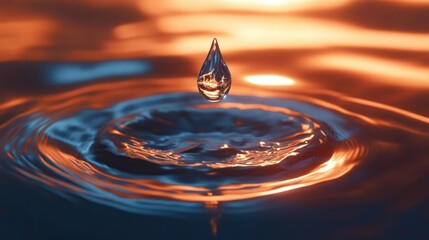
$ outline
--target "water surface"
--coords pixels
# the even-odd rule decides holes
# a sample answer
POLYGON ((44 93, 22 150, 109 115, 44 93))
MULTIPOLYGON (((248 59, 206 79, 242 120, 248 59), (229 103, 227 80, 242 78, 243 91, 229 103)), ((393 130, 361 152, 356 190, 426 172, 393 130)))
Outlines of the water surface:
POLYGON ((63 238, 234 239, 427 239, 429 211, 427 190, 429 167, 427 151, 429 137, 428 58, 428 4, 418 1, 400 2, 339 0, 321 4, 317 1, 221 1, 214 3, 187 1, 62 2, 45 0, 37 2, 17 1, 1 5, 0 39, 2 55, 0 65, 0 230, 5 239, 63 238), (195 80, 213 36, 222 43, 222 54, 234 79, 228 98, 218 103, 210 103, 198 93, 195 80))

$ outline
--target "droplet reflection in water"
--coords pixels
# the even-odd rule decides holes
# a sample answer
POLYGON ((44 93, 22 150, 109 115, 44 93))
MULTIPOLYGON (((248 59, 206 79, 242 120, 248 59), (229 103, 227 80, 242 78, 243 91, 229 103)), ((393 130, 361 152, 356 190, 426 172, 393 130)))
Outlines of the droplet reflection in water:
POLYGON ((214 38, 209 52, 206 58, 198 75, 197 83, 199 91, 208 101, 213 102, 218 102, 225 98, 229 92, 231 85, 231 75, 229 70, 225 62, 222 57, 218 43, 216 38, 214 38))

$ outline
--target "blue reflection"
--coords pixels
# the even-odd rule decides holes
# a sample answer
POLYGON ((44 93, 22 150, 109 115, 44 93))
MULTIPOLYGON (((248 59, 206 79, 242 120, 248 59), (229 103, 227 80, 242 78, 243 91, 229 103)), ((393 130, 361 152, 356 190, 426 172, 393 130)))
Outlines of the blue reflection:
MULTIPOLYGON (((336 133, 333 137, 337 140, 343 141, 351 138, 358 130, 356 125, 351 126, 349 122, 343 117, 339 115, 334 111, 326 108, 321 108, 320 106, 309 104, 304 102, 296 101, 288 98, 288 101, 284 101, 284 99, 268 98, 256 98, 263 104, 281 107, 293 110, 294 111, 299 112, 312 117, 312 118, 324 123, 328 124, 331 128, 335 129, 336 133)), ((236 97, 231 97, 230 101, 234 102, 251 102, 256 97, 240 96, 234 96, 236 97)))
POLYGON ((74 63, 54 64, 49 67, 47 73, 47 80, 50 85, 62 85, 96 80, 105 78, 134 76, 148 73, 152 67, 149 62, 141 60, 115 60, 111 61, 96 63, 74 63))

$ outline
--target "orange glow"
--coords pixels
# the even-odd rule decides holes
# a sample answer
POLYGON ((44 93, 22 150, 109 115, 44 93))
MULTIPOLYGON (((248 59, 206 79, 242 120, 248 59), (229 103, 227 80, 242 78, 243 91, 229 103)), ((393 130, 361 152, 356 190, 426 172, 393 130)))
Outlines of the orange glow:
MULTIPOLYGON (((211 190, 200 187, 196 187, 180 185, 167 185, 152 180, 142 179, 120 179, 107 175, 72 155, 63 152, 59 152, 57 148, 41 142, 39 145, 40 151, 54 163, 62 168, 72 172, 77 178, 73 181, 86 181, 91 183, 106 190, 112 189, 112 193, 116 194, 120 193, 120 196, 134 198, 157 197, 184 201, 208 203, 219 202, 243 200, 285 192, 338 178, 352 169, 358 157, 362 155, 362 149, 358 148, 350 148, 346 151, 337 151, 329 160, 310 172, 302 176, 286 180, 269 182, 258 184, 239 184, 225 185, 216 190, 221 193, 218 195, 211 195, 211 190), (124 184, 116 184, 118 180, 124 184), (123 191, 113 191, 113 190, 123 189, 123 191), (111 181, 107 181, 112 178, 116 178, 111 181)), ((31 177, 40 181, 69 188, 74 188, 73 186, 48 176, 42 178, 34 176, 31 177)), ((60 173, 62 172, 47 161, 43 163, 53 171, 60 173)))
POLYGON ((208 1, 178 0, 146 1, 142 0, 140 3, 141 10, 146 13, 157 14, 166 14, 172 12, 193 12, 206 11, 229 10, 251 11, 264 12, 286 12, 297 11, 307 9, 327 9, 337 7, 346 4, 352 0, 333 0, 325 2, 314 0, 230 0, 208 1))
POLYGON ((218 13, 208 14, 195 14, 185 15, 171 15, 159 17, 152 22, 145 24, 157 26, 159 31, 174 37, 171 42, 158 42, 156 37, 146 35, 152 30, 144 28, 121 26, 116 34, 121 37, 130 36, 145 36, 144 39, 131 37, 122 41, 111 41, 106 44, 106 51, 130 53, 138 51, 148 52, 152 55, 185 55, 201 53, 201 49, 206 49, 207 43, 215 36, 222 38, 222 48, 224 52, 267 49, 285 49, 304 48, 315 49, 333 47, 351 47, 384 48, 399 50, 429 51, 429 34, 374 30, 355 26, 345 23, 306 17, 276 15, 268 17, 263 15, 242 14, 238 18, 236 14, 222 14, 218 13), (395 41, 386 41, 386 39, 395 39, 395 41), (206 33, 209 28, 210 32, 206 33))
POLYGON ((24 98, 16 98, 18 99, 14 99, 7 102, 3 103, 0 104, 0 110, 7 109, 5 108, 10 108, 20 104, 22 104, 26 102, 27 102, 28 99, 24 98))
POLYGON ((354 73, 364 75, 378 82, 382 82, 388 84, 393 84, 416 87, 429 87, 429 83, 428 79, 429 73, 429 69, 422 65, 414 64, 405 62, 402 60, 393 60, 366 55, 349 53, 331 53, 315 56, 313 56, 305 61, 304 64, 315 68, 325 68, 344 71, 348 71, 354 73))
POLYGON ((250 83, 258 85, 273 86, 278 86, 293 85, 296 83, 293 79, 286 77, 278 75, 250 75, 244 77, 244 80, 250 83))
POLYGON ((118 39, 123 39, 139 37, 146 37, 151 35, 156 34, 156 25, 153 24, 155 23, 144 21, 146 22, 137 22, 120 25, 114 28, 113 31, 114 36, 118 39))
POLYGON ((0 22, 0 51, 1 53, 0 60, 11 60, 18 59, 23 57, 27 58, 28 52, 31 52, 31 48, 39 46, 48 45, 50 42, 50 35, 54 30, 55 24, 47 20, 39 20, 35 21, 18 21, 0 22))

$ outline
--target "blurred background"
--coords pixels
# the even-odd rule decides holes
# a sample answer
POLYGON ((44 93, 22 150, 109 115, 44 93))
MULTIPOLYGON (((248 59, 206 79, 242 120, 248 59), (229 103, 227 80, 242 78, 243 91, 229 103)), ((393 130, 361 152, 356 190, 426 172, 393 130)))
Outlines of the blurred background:
MULTIPOLYGON (((77 0, 71 1, 49 0, 0 0, 0 110, 19 104, 22 99, 72 91, 94 84, 104 91, 104 99, 107 103, 111 93, 134 85, 129 80, 142 82, 137 86, 144 90, 145 80, 154 83, 171 82, 155 92, 196 91, 196 77, 214 37, 218 39, 223 56, 229 67, 233 81, 230 95, 244 95, 251 92, 263 97, 271 97, 271 91, 298 92, 303 91, 315 94, 335 94, 373 102, 428 123, 429 113, 429 0, 211 0, 207 1, 187 0, 77 0), (118 83, 111 87, 102 84, 118 83)), ((96 238, 156 239, 187 238, 209 239, 214 237, 207 216, 200 216, 184 221, 156 216, 140 216, 102 206, 94 208, 91 202, 83 207, 5 177, 0 184, 0 238, 3 230, 7 239, 30 239, 31 235, 64 239, 81 237, 96 238)), ((374 214, 380 203, 369 206, 352 222, 347 214, 332 214, 336 202, 330 202, 327 208, 313 214, 305 205, 284 213, 265 213, 247 216, 245 222, 241 217, 223 218, 218 237, 228 239, 254 238, 281 239, 307 239, 312 236, 308 226, 316 226, 317 235, 333 240, 332 236, 381 239, 405 238, 428 239, 427 225, 429 217, 426 192, 422 192, 429 180, 425 169, 416 180, 422 183, 413 193, 419 195, 419 201, 408 201, 405 195, 400 201, 400 209, 412 208, 400 218, 390 218, 390 214, 374 214), (340 235, 333 234, 336 225, 343 227, 340 235), (345 218, 351 226, 340 225, 345 218), (268 219, 260 229, 261 219, 268 219), (290 226, 283 231, 286 222, 290 226)), ((139 97, 137 92, 122 92, 121 99, 139 97)), ((347 211, 350 205, 343 205, 337 212, 347 211)), ((292 209, 295 203, 288 203, 292 209)))
MULTIPOLYGON (((190 0, 168 1, 139 1, 135 0, 113 1, 67 1, 41 0, 35 1, 17 0, 12 2, 1 1, 0 46, 1 99, 16 94, 35 93, 34 89, 45 91, 51 86, 69 85, 97 79, 137 77, 195 77, 207 52, 213 37, 217 37, 222 51, 237 84, 254 75, 275 75, 290 78, 299 85, 307 82, 336 91, 345 91, 355 96, 363 96, 423 113, 427 105, 428 74, 429 26, 429 2, 422 0, 393 1, 367 0, 335 0, 327 1, 305 0, 246 0, 194 1, 190 0), (410 93, 416 102, 408 103, 410 93), (413 91, 404 91, 408 87, 413 91)), ((193 87, 194 83, 191 79, 188 84, 193 87)))

